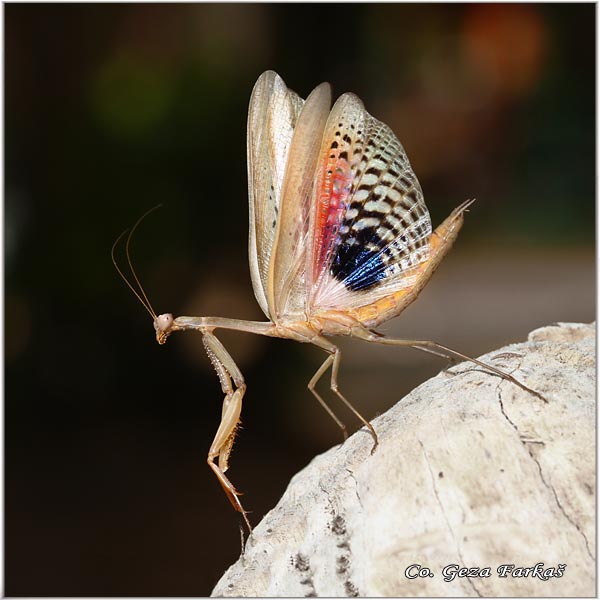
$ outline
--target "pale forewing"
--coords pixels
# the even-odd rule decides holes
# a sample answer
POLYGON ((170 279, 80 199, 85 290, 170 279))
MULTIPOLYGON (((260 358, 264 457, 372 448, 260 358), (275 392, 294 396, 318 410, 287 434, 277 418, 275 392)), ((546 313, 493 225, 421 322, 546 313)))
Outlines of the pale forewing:
POLYGON ((287 160, 295 126, 303 101, 296 93, 288 89, 282 79, 274 71, 267 71, 260 76, 254 87, 250 101, 247 130, 247 148, 249 203, 249 255, 250 269, 253 287, 258 303, 267 317, 271 317, 267 295, 267 289, 269 262, 273 247, 281 199, 282 188, 287 160))
POLYGON ((297 120, 287 160, 274 242, 271 254, 267 292, 267 300, 271 316, 278 319, 300 315, 304 312, 306 305, 306 291, 305 277, 307 250, 307 241, 311 204, 314 194, 316 171, 323 134, 331 103, 330 85, 324 83, 315 88, 306 100, 297 120))

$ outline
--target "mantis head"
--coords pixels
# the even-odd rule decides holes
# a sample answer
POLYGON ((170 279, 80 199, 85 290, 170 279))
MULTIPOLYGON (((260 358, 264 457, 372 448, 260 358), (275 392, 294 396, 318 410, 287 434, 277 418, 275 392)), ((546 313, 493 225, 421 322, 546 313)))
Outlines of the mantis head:
POLYGON ((159 315, 154 318, 154 328, 156 332, 156 336, 157 342, 161 345, 165 343, 170 333, 174 330, 173 325, 174 322, 173 315, 169 313, 159 315))
POLYGON ((111 250, 111 257, 114 265, 120 276, 152 317, 157 341, 161 345, 165 343, 167 338, 171 332, 180 328, 175 325, 173 315, 168 313, 157 315, 152 306, 141 284, 133 267, 129 251, 131 239, 133 234, 140 223, 148 214, 160 207, 160 204, 148 211, 143 215, 138 220, 131 229, 123 232, 114 243, 111 250), (117 263, 115 257, 115 249, 118 243, 129 230, 125 245, 125 251, 127 259, 127 263, 133 276, 133 280, 137 285, 137 290, 125 275, 117 263))

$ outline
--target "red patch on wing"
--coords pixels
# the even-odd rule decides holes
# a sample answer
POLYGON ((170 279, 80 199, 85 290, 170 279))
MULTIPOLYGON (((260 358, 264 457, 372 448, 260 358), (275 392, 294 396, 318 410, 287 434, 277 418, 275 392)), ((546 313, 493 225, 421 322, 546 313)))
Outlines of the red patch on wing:
POLYGON ((319 188, 316 206, 317 214, 316 220, 314 252, 314 268, 313 272, 317 277, 325 269, 332 252, 343 216, 347 208, 347 201, 350 193, 353 176, 345 152, 331 150, 328 154, 322 169, 319 181, 319 188))

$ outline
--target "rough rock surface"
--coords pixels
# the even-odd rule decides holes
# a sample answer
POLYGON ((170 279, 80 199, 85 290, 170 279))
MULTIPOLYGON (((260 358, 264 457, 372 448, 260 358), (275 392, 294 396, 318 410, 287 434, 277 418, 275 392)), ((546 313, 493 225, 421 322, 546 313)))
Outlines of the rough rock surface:
POLYGON ((533 331, 525 343, 510 345, 480 358, 508 372, 545 396, 547 404, 514 385, 467 362, 452 367, 418 387, 373 424, 379 436, 380 448, 371 456, 372 439, 363 428, 344 443, 319 456, 293 478, 278 505, 267 514, 248 539, 244 555, 221 577, 212 596, 595 596, 595 326, 561 323, 533 331), (445 582, 442 569, 449 565, 489 568, 489 576, 457 577, 445 582), (538 571, 565 565, 562 577, 542 578, 516 570, 540 564, 538 571), (428 568, 432 575, 409 579, 405 570, 413 564, 428 568), (502 565, 514 565, 514 571, 501 578, 496 570, 502 565))

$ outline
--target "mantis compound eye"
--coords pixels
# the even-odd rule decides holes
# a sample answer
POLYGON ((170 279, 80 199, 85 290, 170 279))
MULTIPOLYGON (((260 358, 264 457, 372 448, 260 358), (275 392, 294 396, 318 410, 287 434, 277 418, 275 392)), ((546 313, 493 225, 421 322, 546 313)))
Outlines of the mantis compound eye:
POLYGON ((173 324, 173 314, 168 313, 157 316, 154 322, 154 326, 156 333, 156 338, 159 344, 164 344, 167 338, 171 331, 171 328, 173 324))
POLYGON ((157 331, 165 332, 166 334, 172 325, 173 321, 173 314, 167 313, 158 316, 155 321, 155 327, 157 331))

